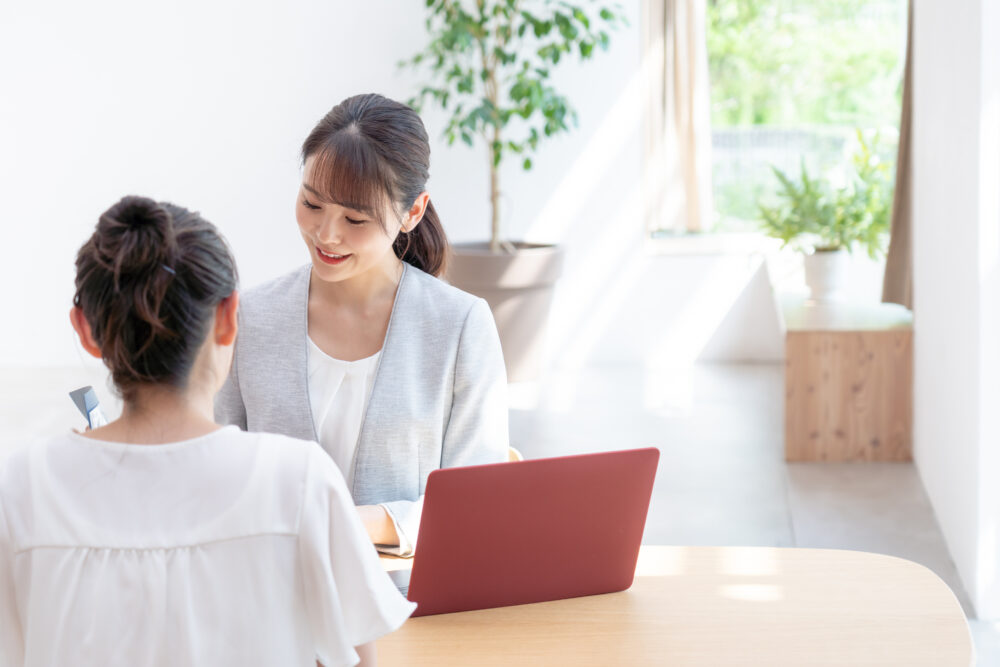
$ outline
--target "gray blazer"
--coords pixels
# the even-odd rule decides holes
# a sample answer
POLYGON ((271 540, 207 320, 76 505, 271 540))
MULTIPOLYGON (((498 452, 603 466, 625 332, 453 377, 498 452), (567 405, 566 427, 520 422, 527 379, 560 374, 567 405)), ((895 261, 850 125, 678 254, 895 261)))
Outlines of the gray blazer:
MULTIPOLYGON (((352 495, 356 504, 384 504, 408 543, 415 545, 428 473, 439 468, 505 461, 508 449, 507 387, 502 351, 493 317, 485 301, 459 290, 405 263, 355 453, 352 495)), ((246 292, 241 297, 240 328, 230 374, 215 403, 216 421, 236 425, 245 430, 273 432, 311 441, 317 440, 308 392, 307 361, 307 304, 311 264, 246 292)))

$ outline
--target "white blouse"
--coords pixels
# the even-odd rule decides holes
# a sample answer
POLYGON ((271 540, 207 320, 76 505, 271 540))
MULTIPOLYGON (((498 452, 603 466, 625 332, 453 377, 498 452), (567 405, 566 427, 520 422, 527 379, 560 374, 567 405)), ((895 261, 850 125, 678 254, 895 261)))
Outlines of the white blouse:
POLYGON ((0 473, 0 665, 314 665, 317 659, 327 666, 357 664, 354 647, 374 640, 400 626, 415 607, 400 595, 380 565, 339 471, 317 445, 275 434, 245 433, 231 426, 198 438, 164 445, 135 445, 98 441, 72 433, 22 449, 9 457, 0 473))
POLYGON ((366 358, 355 361, 345 361, 331 357, 324 352, 309 338, 308 343, 308 390, 314 425, 319 443, 335 462, 347 481, 348 489, 353 486, 353 463, 361 428, 374 380, 381 352, 366 358))
MULTIPOLYGON (((364 419, 378 367, 381 351, 369 357, 354 361, 346 361, 334 358, 322 351, 308 336, 308 392, 315 430, 319 443, 334 461, 345 477, 349 488, 353 488, 354 470, 354 460, 364 419)), ((394 516, 383 504, 393 524, 399 542, 398 546, 377 545, 381 552, 398 555, 412 553, 412 547, 394 516)))

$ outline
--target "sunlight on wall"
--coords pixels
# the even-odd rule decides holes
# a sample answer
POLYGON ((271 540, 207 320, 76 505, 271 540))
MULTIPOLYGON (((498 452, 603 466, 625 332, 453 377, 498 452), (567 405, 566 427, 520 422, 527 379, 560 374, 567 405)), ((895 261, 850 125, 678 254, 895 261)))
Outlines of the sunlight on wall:
POLYGON ((592 243, 588 248, 576 247, 579 270, 566 277, 560 294, 564 308, 560 317, 553 317, 554 362, 562 368, 576 369, 585 365, 590 358, 601 336, 613 325, 613 316, 634 290, 641 276, 643 265, 641 258, 641 238, 620 231, 638 219, 638 187, 627 195, 619 217, 605 225, 599 237, 591 239, 592 243))
POLYGON ((610 170, 619 168, 635 138, 638 127, 642 74, 636 70, 575 161, 566 169, 565 174, 525 233, 525 240, 561 240, 567 247, 566 271, 560 282, 549 326, 550 365, 562 368, 580 368, 588 362, 603 334, 614 325, 613 318, 616 311, 633 290, 640 276, 641 265, 636 260, 641 256, 644 233, 641 221, 641 193, 638 181, 625 191, 610 190, 607 185, 616 175, 610 170), (609 206, 613 212, 609 218, 594 214, 595 205, 609 206))
POLYGON ((614 159, 624 148, 630 135, 635 132, 641 91, 641 71, 637 71, 631 77, 620 96, 602 120, 600 125, 527 230, 524 239, 530 241, 536 240, 544 242, 554 239, 566 239, 571 236, 570 230, 578 221, 588 200, 600 191, 603 178, 610 165, 614 165, 614 159))
POLYGON ((736 262, 716 262, 707 275, 697 277, 699 281, 681 309, 673 319, 672 325, 664 333, 651 352, 649 365, 658 368, 692 364, 723 319, 757 267, 751 263, 736 262))

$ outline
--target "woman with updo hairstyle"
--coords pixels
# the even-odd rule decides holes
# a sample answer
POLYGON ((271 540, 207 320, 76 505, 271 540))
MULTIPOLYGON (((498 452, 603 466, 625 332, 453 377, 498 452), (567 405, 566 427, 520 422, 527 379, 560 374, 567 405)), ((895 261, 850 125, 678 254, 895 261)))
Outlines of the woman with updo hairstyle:
POLYGON ((71 432, 20 450, 9 457, 0 471, 0 665, 316 665, 374 664, 374 640, 400 626, 414 609, 398 592, 378 561, 339 470, 317 444, 274 434, 252 434, 213 422, 213 397, 227 376, 237 333, 237 274, 228 246, 213 226, 185 208, 140 197, 126 197, 106 211, 78 254, 71 320, 84 350, 103 360, 124 403, 120 419, 83 433, 71 432))
POLYGON ((252 431, 267 431, 318 441, 342 470, 372 542, 382 551, 404 556, 413 554, 428 473, 439 468, 506 461, 508 453, 508 424, 505 369, 496 325, 486 302, 440 281, 450 251, 446 236, 427 189, 430 150, 427 133, 418 114, 409 107, 374 93, 347 98, 327 113, 302 143, 302 180, 295 201, 295 216, 311 262, 244 295, 239 336, 230 377, 216 401, 216 419, 252 431))

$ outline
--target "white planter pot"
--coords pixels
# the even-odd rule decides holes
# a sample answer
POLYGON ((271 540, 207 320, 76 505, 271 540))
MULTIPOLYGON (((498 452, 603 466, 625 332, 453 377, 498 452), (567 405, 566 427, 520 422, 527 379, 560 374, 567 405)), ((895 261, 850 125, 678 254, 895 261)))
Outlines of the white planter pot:
POLYGON ((849 255, 844 249, 834 251, 817 251, 804 256, 805 280, 810 292, 810 300, 819 303, 838 301, 843 299, 848 285, 849 263, 849 255))

